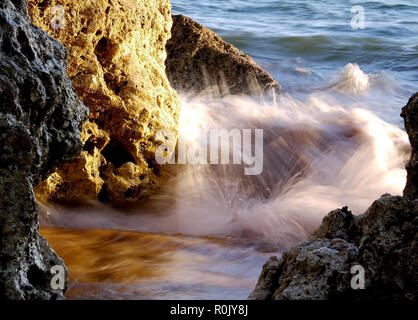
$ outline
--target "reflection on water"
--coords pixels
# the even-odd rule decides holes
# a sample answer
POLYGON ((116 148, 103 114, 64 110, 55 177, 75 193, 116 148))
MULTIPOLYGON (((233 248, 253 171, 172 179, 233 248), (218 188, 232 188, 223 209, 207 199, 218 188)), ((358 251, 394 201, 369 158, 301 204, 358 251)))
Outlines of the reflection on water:
POLYGON ((191 237, 179 235, 167 235, 99 229, 89 230, 71 230, 59 228, 43 227, 40 231, 54 249, 64 260, 70 272, 70 285, 66 297, 76 299, 245 299, 254 287, 262 265, 268 257, 277 253, 279 249, 270 246, 266 243, 249 243, 245 240, 229 238, 191 237))

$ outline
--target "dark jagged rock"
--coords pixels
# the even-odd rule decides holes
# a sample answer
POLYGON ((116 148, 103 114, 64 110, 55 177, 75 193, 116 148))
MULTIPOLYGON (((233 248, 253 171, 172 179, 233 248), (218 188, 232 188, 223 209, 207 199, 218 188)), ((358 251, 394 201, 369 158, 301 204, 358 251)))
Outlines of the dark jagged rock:
POLYGON ((63 290, 53 290, 51 286, 51 266, 60 265, 65 267, 63 262, 38 233, 38 210, 34 193, 32 188, 54 171, 61 162, 71 160, 81 151, 80 130, 82 123, 87 119, 87 108, 80 103, 72 89, 71 83, 66 74, 66 55, 64 47, 44 32, 31 24, 27 11, 27 0, 1 0, 0 5, 0 298, 13 299, 51 299, 63 297, 63 290))
POLYGON ((404 119, 405 123, 405 127, 409 135, 410 142, 412 147, 412 153, 411 158, 406 167, 408 173, 407 182, 404 192, 404 196, 415 200, 418 196, 418 93, 417 93, 411 97, 407 105, 403 109, 401 115, 404 119))
POLYGON ((166 71, 171 84, 177 91, 185 93, 218 97, 230 94, 237 95, 241 94, 250 95, 255 95, 272 91, 277 93, 281 93, 281 87, 271 76, 268 72, 262 69, 252 58, 225 41, 211 30, 183 15, 173 15, 172 37, 168 42, 166 47, 167 51, 166 71))
POLYGON ((375 299, 394 300, 418 300, 418 252, 417 241, 418 237, 417 160, 416 155, 418 134, 417 107, 418 97, 416 93, 403 110, 402 115, 405 119, 405 124, 412 146, 412 158, 407 166, 408 180, 403 197, 386 195, 375 201, 363 215, 355 216, 345 208, 333 211, 324 218, 321 226, 305 241, 283 254, 280 259, 273 257, 265 264, 257 285, 248 299, 338 299, 361 300, 375 299), (365 290, 353 290, 351 286, 352 277, 351 268, 356 265, 363 266, 365 273, 365 290))

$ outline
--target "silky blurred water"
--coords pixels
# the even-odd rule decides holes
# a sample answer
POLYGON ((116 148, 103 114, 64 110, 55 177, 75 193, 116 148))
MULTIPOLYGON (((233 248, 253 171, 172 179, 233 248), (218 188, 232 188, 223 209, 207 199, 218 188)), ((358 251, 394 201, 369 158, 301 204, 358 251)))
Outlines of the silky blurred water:
POLYGON ((259 176, 249 178, 242 175, 241 169, 227 166, 194 166, 174 167, 165 185, 149 199, 122 210, 100 204, 66 208, 48 204, 43 204, 40 218, 43 235, 65 260, 70 272, 69 299, 245 299, 254 287, 264 261, 271 255, 279 255, 283 250, 306 238, 330 210, 347 205, 356 214, 361 214, 377 198, 384 193, 401 194, 406 178, 404 167, 410 151, 399 110, 418 88, 418 0, 390 1, 296 0, 292 1, 242 0, 172 0, 173 12, 189 16, 213 30, 251 56, 274 76, 284 89, 284 94, 276 101, 231 96, 220 100, 190 99, 183 95, 179 129, 180 134, 191 137, 196 128, 264 128, 264 172, 259 176), (355 5, 364 6, 366 23, 365 29, 353 30, 350 24, 352 18, 351 9, 355 5))
MULTIPOLYGON (((362 106, 372 110, 383 119, 402 127, 402 122, 399 116, 400 110, 411 94, 418 90, 418 0, 349 1, 345 0, 259 0, 255 1, 241 0, 172 0, 173 13, 186 15, 214 30, 226 40, 253 57, 277 79, 284 89, 295 97, 302 97, 329 84, 334 77, 337 70, 341 70, 349 63, 356 63, 366 74, 374 75, 374 83, 368 95, 361 97, 362 106), (363 5, 365 16, 365 29, 352 30, 350 23, 353 17, 350 9, 356 5, 363 5)), ((345 98, 341 104, 347 104, 345 98)), ((350 103, 357 98, 351 98, 350 103)))

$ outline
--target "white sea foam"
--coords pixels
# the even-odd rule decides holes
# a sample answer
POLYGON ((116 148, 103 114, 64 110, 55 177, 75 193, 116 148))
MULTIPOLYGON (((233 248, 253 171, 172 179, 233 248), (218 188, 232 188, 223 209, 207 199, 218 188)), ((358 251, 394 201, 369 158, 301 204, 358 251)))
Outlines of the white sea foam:
POLYGON ((334 88, 341 92, 353 95, 363 94, 369 91, 371 82, 368 74, 364 73, 358 65, 359 64, 348 63, 345 67, 336 74, 334 82, 328 87, 334 88))
MULTIPOLYGON (((242 167, 230 165, 197 165, 167 166, 165 174, 169 179, 162 188, 147 201, 136 204, 133 208, 121 210, 111 209, 102 206, 86 209, 68 210, 42 217, 43 223, 71 227, 94 228, 113 228, 168 233, 179 233, 203 236, 209 235, 236 236, 276 240, 285 245, 291 245, 305 238, 329 211, 346 205, 357 214, 362 213, 376 198, 385 193, 400 194, 404 186, 406 177, 404 164, 409 154, 409 145, 406 133, 397 127, 383 121, 366 109, 342 107, 331 95, 315 94, 302 101, 285 95, 276 101, 266 101, 245 97, 230 96, 221 100, 183 99, 179 131, 193 142, 194 133, 198 129, 223 128, 264 128, 264 172, 258 176, 244 176, 242 167)), ((364 88, 365 84, 357 81, 356 88, 364 88)), ((347 72, 354 75, 358 71, 347 72)))

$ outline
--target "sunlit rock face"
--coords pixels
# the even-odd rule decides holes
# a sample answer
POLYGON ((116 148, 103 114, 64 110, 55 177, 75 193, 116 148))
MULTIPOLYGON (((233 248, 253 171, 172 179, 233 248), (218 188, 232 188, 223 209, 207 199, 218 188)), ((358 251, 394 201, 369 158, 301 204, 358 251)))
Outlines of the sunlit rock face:
MULTIPOLYGON (((416 163, 418 94, 415 94, 403 109, 402 114, 412 147, 412 156, 407 166, 408 178, 403 197, 386 195, 375 201, 363 215, 355 216, 346 208, 333 211, 324 218, 321 226, 305 241, 284 253, 280 259, 273 257, 265 264, 256 287, 249 298, 261 300, 266 299, 289 300, 307 299, 392 300, 416 300, 418 296, 418 228, 417 167, 416 163), (354 291, 352 284, 353 276, 352 269, 355 265, 364 269, 364 288, 354 291)), ((355 280, 354 289, 360 283, 355 280)))
POLYGON ((45 1, 31 0, 29 10, 33 22, 67 47, 69 54, 68 73, 78 97, 90 108, 90 118, 84 125, 81 136, 85 148, 78 158, 64 165, 37 188, 37 196, 42 199, 69 201, 88 199, 98 199, 105 202, 122 203, 136 200, 154 189, 159 183, 159 167, 155 160, 156 149, 160 143, 156 138, 156 132, 163 128, 172 130, 173 134, 177 135, 177 122, 180 103, 166 76, 164 62, 166 58, 165 46, 170 34, 172 24, 170 0, 123 0, 110 2, 99 0, 75 1, 45 1))
POLYGON ((221 97, 229 94, 236 95, 256 95, 270 93, 281 93, 281 88, 268 72, 262 69, 252 58, 225 41, 211 30, 183 15, 173 15, 172 37, 167 44, 167 51, 168 57, 166 62, 168 78, 175 90, 189 94, 213 97, 221 97))
POLYGON ((28 16, 26 0, 5 1, 0 2, 0 299, 53 299, 62 298, 68 276, 63 262, 38 233, 38 209, 33 188, 55 170, 60 163, 74 159, 81 151, 80 130, 87 118, 88 110, 78 99, 66 74, 66 49, 46 33, 32 25, 28 16), (55 287, 51 285, 54 274, 52 267, 60 264, 63 274, 62 282, 55 287))

